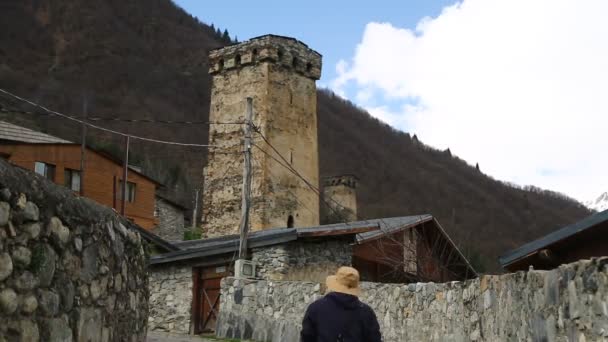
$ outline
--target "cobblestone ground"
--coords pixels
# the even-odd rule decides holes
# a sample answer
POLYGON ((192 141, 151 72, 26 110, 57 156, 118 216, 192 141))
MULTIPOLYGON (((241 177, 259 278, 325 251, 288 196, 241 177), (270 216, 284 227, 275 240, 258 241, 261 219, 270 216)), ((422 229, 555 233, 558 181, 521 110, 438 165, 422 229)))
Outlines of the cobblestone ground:
POLYGON ((171 334, 159 332, 149 332, 147 338, 147 342, 217 342, 217 340, 203 338, 199 336, 187 335, 183 335, 171 334))

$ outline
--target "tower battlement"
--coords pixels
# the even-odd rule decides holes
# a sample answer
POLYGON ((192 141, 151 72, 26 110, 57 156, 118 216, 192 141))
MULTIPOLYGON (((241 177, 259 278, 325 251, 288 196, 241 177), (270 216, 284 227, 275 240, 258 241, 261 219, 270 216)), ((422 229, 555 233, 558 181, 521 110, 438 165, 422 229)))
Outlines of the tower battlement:
POLYGON ((326 177, 323 179, 323 183, 325 187, 330 187, 342 185, 355 189, 356 189, 359 178, 354 175, 346 174, 348 175, 342 175, 336 176, 326 177))
POLYGON ((238 44, 218 49, 212 50, 209 55, 210 65, 209 74, 216 74, 228 70, 235 69, 254 64, 264 62, 274 63, 288 69, 314 80, 318 80, 321 76, 322 60, 322 55, 311 49, 305 44, 293 38, 274 35, 263 35, 238 44))

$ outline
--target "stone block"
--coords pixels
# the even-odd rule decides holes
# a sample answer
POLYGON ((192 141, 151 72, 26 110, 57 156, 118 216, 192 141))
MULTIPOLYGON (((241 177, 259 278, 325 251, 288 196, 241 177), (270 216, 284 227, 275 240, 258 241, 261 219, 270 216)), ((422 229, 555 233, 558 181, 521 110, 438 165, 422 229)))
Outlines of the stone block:
POLYGON ((83 252, 82 260, 82 264, 80 273, 80 277, 84 282, 89 283, 97 276, 98 272, 98 266, 99 248, 97 244, 93 244, 86 247, 83 252))
POLYGON ((45 341, 52 342, 72 342, 72 330, 69 324, 67 316, 63 315, 62 317, 50 319, 45 320, 41 330, 45 341))
POLYGON ((35 203, 31 202, 27 202, 24 207, 22 211, 22 212, 19 213, 21 218, 25 221, 38 221, 39 219, 39 211, 38 207, 35 203))
POLYGON ((38 306, 38 302, 35 296, 30 294, 31 295, 26 295, 22 297, 21 298, 21 302, 20 306, 23 313, 28 314, 35 312, 38 306))
POLYGON ((22 224, 21 229, 27 236, 27 238, 32 239, 37 239, 40 235, 41 231, 41 227, 40 223, 36 222, 32 223, 22 224))
POLYGON ((2 281, 9 277, 12 274, 13 270, 13 264, 11 256, 7 253, 1 253, 0 256, 0 281, 2 281))
POLYGON ((77 327, 76 325, 77 332, 76 337, 77 335, 76 341, 81 342, 95 342, 100 341, 102 333, 102 314, 100 309, 90 308, 80 308, 77 315, 77 327))
POLYGON ((60 300, 59 295, 51 291, 43 290, 38 290, 38 299, 39 307, 42 313, 46 316, 51 317, 57 315, 59 311, 60 300))
POLYGON ((22 274, 15 279, 15 287, 18 291, 22 292, 26 292, 31 290, 38 286, 39 285, 39 281, 38 280, 32 273, 28 271, 24 271, 22 274))
POLYGON ((11 315, 17 310, 18 304, 17 295, 14 290, 8 288, 0 291, 0 308, 1 312, 7 315, 11 315))
POLYGON ((51 284, 56 268, 57 255, 54 249, 50 245, 46 244, 40 244, 34 248, 32 258, 31 264, 31 268, 34 273, 39 279, 39 285, 42 287, 47 287, 51 284))
POLYGON ((8 203, 4 202, 0 202, 0 227, 2 227, 8 225, 10 214, 10 206, 8 203))
POLYGON ((30 263, 32 254, 30 250, 29 249, 25 247, 19 246, 14 249, 12 253, 12 258, 14 263, 16 267, 23 268, 27 267, 30 263))
POLYGON ((52 239, 59 248, 63 247, 68 241, 70 237, 70 232, 69 228, 65 227, 59 218, 55 217, 52 217, 47 228, 51 235, 52 239))

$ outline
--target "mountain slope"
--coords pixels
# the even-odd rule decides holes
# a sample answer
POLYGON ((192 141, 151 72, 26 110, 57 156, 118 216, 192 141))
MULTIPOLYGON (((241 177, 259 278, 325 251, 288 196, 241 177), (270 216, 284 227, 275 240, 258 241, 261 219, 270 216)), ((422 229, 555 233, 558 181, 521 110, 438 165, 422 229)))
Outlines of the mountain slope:
MULTIPOLYGON (((63 112, 80 115, 86 98, 88 112, 95 116, 126 119, 183 120, 204 121, 208 119, 210 88, 207 61, 208 51, 224 44, 211 27, 201 23, 167 0, 25 0, 0 3, 0 86, 63 112)), ((318 95, 320 172, 322 176, 354 172, 361 179, 358 193, 361 216, 367 218, 395 216, 419 213, 432 213, 444 227, 479 264, 491 270, 498 270, 496 257, 503 252, 589 214, 588 210, 578 203, 561 195, 534 188, 518 189, 492 179, 445 151, 433 150, 409 135, 395 130, 373 118, 360 109, 326 91, 320 91, 318 95)), ((206 151, 199 148, 172 147, 134 141, 133 151, 144 172, 165 182, 186 200, 191 200, 191 190, 200 186, 206 151)), ((201 144, 207 143, 208 129, 206 125, 145 124, 116 121, 98 121, 100 125, 148 137, 201 144)), ((79 127, 54 117, 26 114, 5 114, 3 118, 70 139, 79 140, 79 127)), ((121 139, 92 131, 90 141, 117 153, 121 151, 121 139)), ((0 104, 10 109, 27 110, 31 108, 1 97, 0 104)))
POLYGON ((596 211, 600 212, 606 210, 608 210, 608 192, 604 192, 604 193, 594 200, 589 201, 585 202, 585 205, 589 208, 596 211))

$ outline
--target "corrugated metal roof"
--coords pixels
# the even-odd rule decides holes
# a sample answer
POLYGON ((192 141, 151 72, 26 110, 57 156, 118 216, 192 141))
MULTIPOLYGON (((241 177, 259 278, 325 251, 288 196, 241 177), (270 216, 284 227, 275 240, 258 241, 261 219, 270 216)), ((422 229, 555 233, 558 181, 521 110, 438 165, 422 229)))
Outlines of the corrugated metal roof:
POLYGON ((379 229, 377 230, 361 233, 357 235, 357 242, 360 243, 376 239, 388 234, 391 234, 417 225, 426 222, 433 220, 433 216, 428 214, 419 215, 400 217, 377 219, 368 221, 377 223, 379 225, 379 229))
POLYGON ((601 223, 608 221, 608 210, 589 216, 582 220, 553 232, 538 239, 523 245, 506 253, 498 259, 503 267, 505 267, 537 251, 548 247, 553 244, 585 231, 601 223))
MULTIPOLYGON (((332 236, 356 235, 356 244, 361 244, 401 231, 414 228, 423 223, 430 222, 437 233, 447 240, 448 244, 464 262, 464 267, 474 275, 477 273, 432 215, 420 215, 400 217, 373 219, 363 221, 297 228, 279 228, 260 231, 250 234, 248 244, 249 248, 256 248, 274 245, 296 240, 332 236)), ((231 235, 210 239, 175 242, 173 244, 182 250, 151 257, 150 264, 160 264, 197 258, 215 256, 228 253, 237 253, 239 246, 239 235, 231 235)))
POLYGON ((20 126, 15 125, 4 121, 0 121, 0 140, 14 141, 18 142, 31 143, 42 143, 73 144, 73 142, 66 140, 40 132, 36 131, 20 126))
MULTIPOLYGON (((414 216, 380 219, 374 219, 362 221, 309 227, 293 228, 280 228, 270 229, 254 232, 249 235, 248 244, 251 249, 295 240, 302 238, 329 236, 357 235, 357 241, 361 233, 368 234, 372 231, 378 231, 381 235, 407 225, 420 223, 422 218, 432 220, 432 216, 428 215, 414 216), (379 231, 383 228, 385 232, 379 231)), ((239 245, 239 235, 231 235, 214 238, 197 240, 171 242, 181 250, 179 251, 156 256, 150 259, 150 264, 156 264, 233 252, 237 252, 239 245)))

